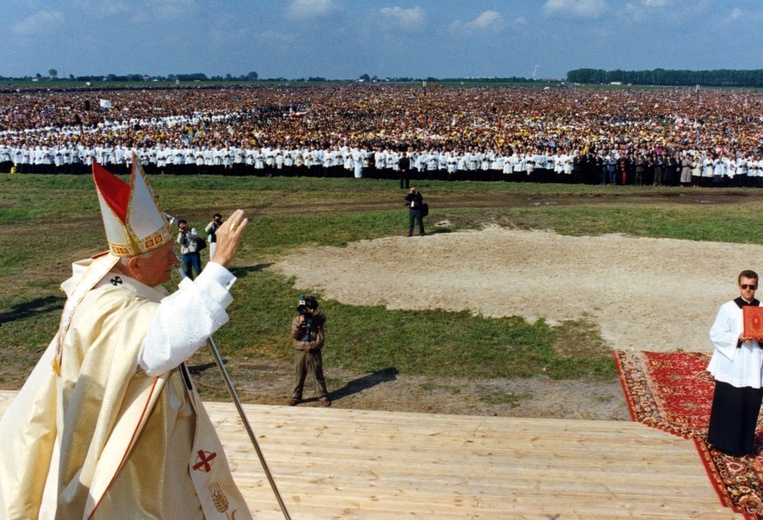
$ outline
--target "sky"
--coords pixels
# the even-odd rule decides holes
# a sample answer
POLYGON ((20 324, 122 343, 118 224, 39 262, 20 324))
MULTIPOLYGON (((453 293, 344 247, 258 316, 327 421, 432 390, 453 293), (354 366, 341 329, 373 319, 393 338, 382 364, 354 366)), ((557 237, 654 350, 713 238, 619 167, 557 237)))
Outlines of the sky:
POLYGON ((581 68, 636 70, 668 69, 697 70, 732 69, 763 69, 763 2, 756 0, 367 0, 0 0, 0 11, 5 19, 0 54, 0 77, 46 76, 54 68, 60 77, 117 74, 161 75, 203 73, 209 76, 244 75, 254 71, 262 78, 298 78, 356 79, 365 74, 380 78, 418 78, 519 77, 562 80, 568 71, 581 68))

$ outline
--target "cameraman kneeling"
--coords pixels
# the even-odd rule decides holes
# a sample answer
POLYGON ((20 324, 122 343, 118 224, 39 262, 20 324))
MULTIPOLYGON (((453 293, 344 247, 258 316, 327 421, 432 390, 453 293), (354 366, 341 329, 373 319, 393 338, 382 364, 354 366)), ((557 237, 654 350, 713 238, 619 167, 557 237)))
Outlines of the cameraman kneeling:
POLYGON ((299 315, 294 318, 291 327, 291 336, 294 342, 295 358, 296 384, 289 405, 294 406, 301 402, 305 380, 309 371, 313 372, 320 393, 319 398, 322 405, 327 406, 331 405, 322 368, 322 359, 321 350, 324 344, 324 333, 323 326, 326 320, 326 315, 316 312, 319 303, 313 296, 300 298, 300 304, 297 308, 299 315))

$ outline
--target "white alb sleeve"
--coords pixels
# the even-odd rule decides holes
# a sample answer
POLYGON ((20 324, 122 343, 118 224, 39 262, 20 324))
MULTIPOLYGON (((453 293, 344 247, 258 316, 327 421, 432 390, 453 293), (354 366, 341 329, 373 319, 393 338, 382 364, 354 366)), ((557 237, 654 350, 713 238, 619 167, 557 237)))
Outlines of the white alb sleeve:
POLYGON ((161 301, 158 309, 149 326, 139 354, 139 365, 149 376, 156 377, 176 367, 190 357, 206 342, 207 338, 229 320, 226 309, 232 300, 229 290, 236 279, 229 271, 217 263, 209 262, 200 275, 193 281, 187 278, 183 279, 179 286, 179 290, 161 301))
POLYGON ((743 326, 742 311, 737 307, 735 303, 731 302, 721 306, 710 331, 710 338, 716 348, 716 350, 733 362, 739 351, 737 347, 739 337, 743 330, 743 326))

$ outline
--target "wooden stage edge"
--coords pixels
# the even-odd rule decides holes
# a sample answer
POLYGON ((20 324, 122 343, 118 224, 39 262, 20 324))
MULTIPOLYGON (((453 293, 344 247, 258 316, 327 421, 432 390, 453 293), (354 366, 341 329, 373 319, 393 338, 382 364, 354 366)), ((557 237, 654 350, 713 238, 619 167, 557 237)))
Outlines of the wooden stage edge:
MULTIPOLYGON (((292 520, 359 519, 553 519, 557 520, 670 519, 740 519, 744 516, 722 506, 692 442, 634 422, 536 419, 389 412, 311 407, 243 405, 292 520)), ((236 480, 257 520, 284 518, 249 439, 232 404, 207 402, 206 407, 225 447, 236 480)), ((0 391, 0 415, 7 409, 16 392, 0 391)))

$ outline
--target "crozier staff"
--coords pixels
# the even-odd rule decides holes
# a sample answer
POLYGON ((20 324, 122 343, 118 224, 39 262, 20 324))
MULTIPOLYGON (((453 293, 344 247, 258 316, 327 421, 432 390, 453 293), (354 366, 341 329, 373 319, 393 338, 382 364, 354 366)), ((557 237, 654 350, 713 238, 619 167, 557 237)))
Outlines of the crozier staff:
POLYGON ((722 305, 710 330, 710 338, 716 347, 707 370, 715 377, 715 387, 707 439, 708 443, 726 454, 739 457, 749 454, 753 449, 754 436, 763 395, 763 376, 761 372, 763 365, 763 350, 756 339, 744 336, 743 306, 761 306, 755 295, 759 277, 754 271, 744 270, 738 276, 739 297, 722 305))
POLYGON ((229 320, 225 310, 232 300, 229 290, 236 280, 227 268, 236 255, 248 221, 238 209, 217 233, 217 253, 195 281, 183 278, 178 291, 169 296, 163 287, 177 262, 172 234, 138 161, 134 158, 130 185, 94 163, 93 171, 110 251, 73 265, 73 276, 61 285, 68 297, 57 334, 0 423, 0 518, 162 518, 207 519, 252 518, 230 472, 225 453, 183 362, 194 353, 212 333, 229 320))

